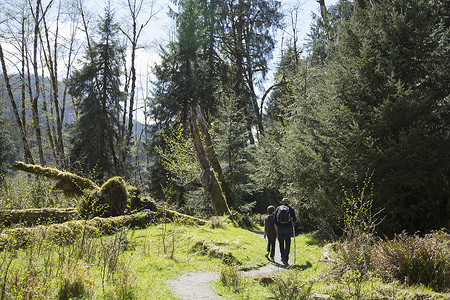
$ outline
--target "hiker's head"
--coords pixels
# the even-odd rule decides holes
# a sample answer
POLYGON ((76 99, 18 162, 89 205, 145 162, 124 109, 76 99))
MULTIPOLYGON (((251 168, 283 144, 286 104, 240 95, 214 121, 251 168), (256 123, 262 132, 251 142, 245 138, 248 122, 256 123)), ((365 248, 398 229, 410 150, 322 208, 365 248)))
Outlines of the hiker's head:
POLYGON ((290 205, 291 203, 289 199, 288 198, 284 198, 281 200, 281 204, 285 204, 290 205))
POLYGON ((272 205, 271 205, 267 207, 267 213, 269 214, 273 214, 275 211, 275 207, 272 205))

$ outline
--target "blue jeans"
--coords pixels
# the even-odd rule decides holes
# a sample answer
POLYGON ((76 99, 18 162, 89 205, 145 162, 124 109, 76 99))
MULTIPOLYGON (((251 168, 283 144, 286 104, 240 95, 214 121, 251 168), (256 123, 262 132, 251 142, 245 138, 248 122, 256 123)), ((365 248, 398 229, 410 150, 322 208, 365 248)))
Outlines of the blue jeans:
POLYGON ((267 237, 267 252, 270 253, 270 257, 273 258, 274 258, 275 252, 275 247, 276 237, 271 238, 267 237))
POLYGON ((291 243, 292 229, 287 230, 279 230, 282 228, 278 228, 278 239, 279 241, 281 258, 282 262, 288 262, 289 258, 290 249, 291 243))

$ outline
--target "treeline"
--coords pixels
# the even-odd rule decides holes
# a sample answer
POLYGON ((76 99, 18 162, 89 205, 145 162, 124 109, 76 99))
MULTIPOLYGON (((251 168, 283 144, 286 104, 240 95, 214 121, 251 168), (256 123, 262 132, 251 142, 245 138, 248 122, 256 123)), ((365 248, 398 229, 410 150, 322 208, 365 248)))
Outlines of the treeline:
MULTIPOLYGON (((148 24, 152 12, 142 10, 146 5, 145 1, 128 2, 129 26, 117 24, 112 6, 107 6, 94 29, 81 2, 66 8, 52 1, 45 7, 39 0, 33 4, 23 2, 21 18, 6 17, 2 46, 7 42, 14 44, 15 52, 0 51, 5 83, 1 100, 10 102, 15 118, 14 131, 19 133, 23 158, 26 162, 53 165, 101 181, 115 175, 123 176, 158 199, 164 199, 187 212, 198 214, 264 212, 265 206, 275 203, 284 196, 290 197, 299 213, 303 230, 321 229, 327 235, 340 234, 342 217, 350 208, 356 213, 370 203, 370 218, 376 220, 380 233, 427 231, 449 226, 450 196, 449 68, 450 9, 445 1, 394 0, 390 1, 341 1, 332 7, 320 0, 307 44, 300 44, 296 26, 298 8, 283 16, 280 1, 264 0, 183 0, 177 2, 177 10, 169 12, 176 22, 175 39, 160 48, 160 61, 153 69, 153 89, 145 93, 138 92, 135 61, 142 30, 148 24), (275 31, 281 29, 285 31, 274 82, 267 87, 269 67, 275 45, 275 31), (75 28, 81 27, 85 38, 80 42, 74 31, 69 40, 58 39, 57 28, 63 18, 75 28), (134 116, 138 100, 145 103, 145 122, 142 133, 135 131, 134 116), (75 122, 64 127, 64 110, 73 107, 75 122), (12 71, 6 67, 10 53, 16 53, 18 63, 12 71), (64 75, 60 74, 61 58, 65 63, 64 75), (14 87, 7 79, 15 76, 14 87), (26 112, 31 111, 31 123, 26 112)), ((8 162, 8 129, 0 133, 2 163, 8 162)))

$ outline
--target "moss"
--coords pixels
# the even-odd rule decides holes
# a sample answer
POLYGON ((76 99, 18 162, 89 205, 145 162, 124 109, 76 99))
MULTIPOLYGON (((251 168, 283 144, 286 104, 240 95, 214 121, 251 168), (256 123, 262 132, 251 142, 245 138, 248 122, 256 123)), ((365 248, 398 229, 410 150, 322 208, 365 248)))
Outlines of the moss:
POLYGON ((95 183, 90 180, 68 172, 64 172, 54 168, 45 167, 38 165, 27 164, 19 161, 13 162, 13 167, 16 169, 37 175, 46 177, 57 181, 56 186, 55 184, 54 189, 60 190, 64 192, 67 196, 73 197, 80 196, 84 194, 86 190, 98 190, 99 188, 95 183))
POLYGON ((208 241, 199 241, 195 242, 192 248, 195 251, 200 251, 203 253, 213 257, 220 258, 224 263, 229 264, 234 264, 238 265, 242 264, 238 260, 231 252, 227 251, 226 251, 215 245, 212 242, 208 241))

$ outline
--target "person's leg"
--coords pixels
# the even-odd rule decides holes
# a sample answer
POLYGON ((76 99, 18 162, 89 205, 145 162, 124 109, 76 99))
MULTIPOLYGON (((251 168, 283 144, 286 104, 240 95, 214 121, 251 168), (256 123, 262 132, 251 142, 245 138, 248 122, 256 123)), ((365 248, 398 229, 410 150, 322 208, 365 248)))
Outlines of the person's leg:
POLYGON ((285 234, 282 232, 278 232, 278 236, 280 252, 281 259, 283 262, 284 257, 283 254, 285 250, 285 234))
POLYGON ((271 259, 274 259, 275 251, 275 247, 276 239, 274 238, 269 240, 270 244, 270 255, 271 259))
POLYGON ((284 258, 285 262, 288 262, 289 260, 290 249, 291 243, 291 238, 290 234, 287 234, 285 242, 285 249, 284 258))

